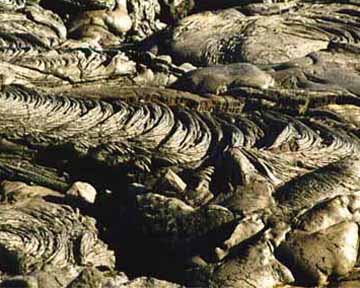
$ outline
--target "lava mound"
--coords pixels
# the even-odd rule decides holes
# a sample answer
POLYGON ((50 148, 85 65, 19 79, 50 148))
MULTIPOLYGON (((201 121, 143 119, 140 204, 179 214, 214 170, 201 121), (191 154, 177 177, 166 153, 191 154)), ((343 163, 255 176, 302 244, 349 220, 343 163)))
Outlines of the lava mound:
POLYGON ((360 287, 359 261, 360 185, 360 8, 354 1, 218 1, 178 0, 0 0, 0 287, 69 288, 167 288, 184 287, 235 288, 360 287))

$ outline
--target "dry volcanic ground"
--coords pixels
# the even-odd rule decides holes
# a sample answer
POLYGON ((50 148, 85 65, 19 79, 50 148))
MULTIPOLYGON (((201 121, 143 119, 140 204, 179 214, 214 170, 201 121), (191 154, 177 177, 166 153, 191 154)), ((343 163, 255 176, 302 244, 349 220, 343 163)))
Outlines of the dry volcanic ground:
POLYGON ((0 288, 293 288, 307 287, 360 288, 360 3, 355 0, 251 0, 247 1, 165 0, 0 0, 0 288))

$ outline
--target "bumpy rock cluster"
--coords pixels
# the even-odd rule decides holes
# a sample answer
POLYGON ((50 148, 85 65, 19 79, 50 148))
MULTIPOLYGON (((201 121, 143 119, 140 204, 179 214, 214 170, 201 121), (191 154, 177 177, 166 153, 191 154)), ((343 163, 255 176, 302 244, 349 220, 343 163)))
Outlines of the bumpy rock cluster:
POLYGON ((277 1, 118 0, 0 0, 0 287, 73 288, 162 287, 257 288, 326 287, 333 288, 360 287, 359 235, 360 211, 360 8, 355 1, 277 1))

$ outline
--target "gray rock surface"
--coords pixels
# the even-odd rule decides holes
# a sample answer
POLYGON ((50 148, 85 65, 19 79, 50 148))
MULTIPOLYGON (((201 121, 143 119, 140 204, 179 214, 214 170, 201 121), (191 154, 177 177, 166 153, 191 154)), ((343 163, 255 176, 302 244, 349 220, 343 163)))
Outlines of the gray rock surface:
POLYGON ((360 149, 359 7, 355 2, 273 1, 208 1, 128 0, 26 1, 0 0, 0 287, 72 288, 79 287, 211 287, 267 288, 330 287, 359 287, 360 149))

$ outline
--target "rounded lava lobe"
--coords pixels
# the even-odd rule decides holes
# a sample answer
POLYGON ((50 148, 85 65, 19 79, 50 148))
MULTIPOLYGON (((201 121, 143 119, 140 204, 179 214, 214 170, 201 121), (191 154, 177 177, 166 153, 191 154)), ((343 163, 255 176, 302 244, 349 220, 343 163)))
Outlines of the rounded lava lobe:
POLYGON ((96 196, 97 192, 94 187, 90 184, 85 182, 77 181, 72 185, 66 193, 68 196, 73 197, 80 199, 89 203, 95 203, 96 196))
POLYGON ((235 64, 213 66, 204 68, 200 68, 187 74, 182 78, 180 78, 173 86, 186 90, 190 90, 193 92, 203 93, 222 94, 226 91, 240 87, 249 87, 261 89, 267 89, 273 86, 275 82, 271 75, 264 71, 263 71, 254 65, 246 63, 233 63, 235 64))
POLYGON ((167 41, 162 41, 161 46, 178 59, 200 65, 224 64, 242 61, 258 64, 273 64, 280 63, 304 56, 312 52, 319 51, 328 47, 330 41, 335 38, 347 43, 357 43, 359 39, 357 28, 349 23, 359 25, 358 8, 354 5, 349 5, 344 10, 337 2, 329 5, 304 5, 298 8, 295 13, 273 13, 276 15, 269 15, 245 16, 236 9, 224 9, 219 11, 198 13, 184 18, 171 28, 167 41), (325 18, 324 15, 332 15, 325 18))
MULTIPOLYGON (((71 36, 81 41, 84 41, 96 46, 109 46, 117 44, 122 41, 121 37, 132 28, 132 21, 128 13, 126 2, 125 0, 117 0, 115 6, 111 9, 95 10, 85 11, 79 14, 79 16, 74 19, 71 24, 69 30, 71 36)), ((77 44, 81 46, 81 43, 77 44)))
POLYGON ((299 283, 309 285, 323 285, 328 282, 328 277, 333 276, 343 276, 348 274, 355 266, 357 259, 359 242, 358 235, 358 227, 356 223, 352 222, 344 222, 331 226, 329 228, 313 233, 308 233, 300 231, 295 231, 289 235, 288 239, 279 246, 279 253, 280 257, 288 266, 294 274, 299 283))
POLYGON ((331 226, 339 223, 345 221, 349 221, 353 219, 353 213, 356 209, 352 209, 352 207, 356 207, 356 205, 350 205, 350 201, 354 203, 359 202, 360 198, 359 195, 355 195, 347 196, 339 196, 332 199, 324 202, 317 205, 309 211, 306 211, 304 215, 298 216, 299 222, 296 227, 307 232, 314 232, 325 229, 331 226))
POLYGON ((212 286, 210 287, 235 287, 250 288, 255 287, 272 288, 282 284, 290 283, 294 281, 292 274, 289 269, 277 260, 274 256, 270 244, 263 240, 256 241, 249 247, 245 248, 241 255, 224 261, 215 272, 211 280, 212 286))
POLYGON ((216 7, 191 0, 30 0, 0 0, 0 178, 25 182, 2 182, 0 189, 0 285, 37 286, 46 288, 103 287, 179 287, 150 277, 133 278, 139 275, 154 275, 193 287, 272 288, 287 284, 324 285, 330 281, 357 280, 360 209, 359 70, 360 10, 359 6, 342 3, 317 4, 294 1, 283 10, 280 3, 242 3, 237 9, 225 9, 236 2, 231 0, 217 1, 216 7), (181 20, 194 5, 223 9, 191 15, 181 20), (130 272, 131 281, 126 276, 116 280, 120 270, 130 272), (114 253, 108 249, 107 243, 115 250, 117 264, 116 271, 114 253))
POLYGON ((111 30, 116 32, 117 33, 125 33, 129 31, 131 29, 132 25, 132 21, 128 13, 126 5, 126 0, 117 0, 116 6, 114 10, 108 13, 105 18, 105 22, 111 30))

